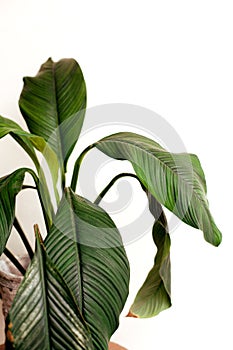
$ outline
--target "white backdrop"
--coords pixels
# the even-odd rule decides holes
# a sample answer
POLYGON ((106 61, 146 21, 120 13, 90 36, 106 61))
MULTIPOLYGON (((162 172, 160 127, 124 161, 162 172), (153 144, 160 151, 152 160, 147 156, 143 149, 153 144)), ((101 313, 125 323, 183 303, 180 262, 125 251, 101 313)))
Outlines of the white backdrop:
MULTIPOLYGON (((164 117, 176 130, 190 152, 198 154, 206 174, 210 207, 217 223, 223 234, 223 244, 216 249, 204 241, 200 232, 183 224, 172 234, 172 308, 153 319, 142 320, 124 318, 137 290, 153 262, 154 250, 149 234, 126 248, 132 265, 130 297, 122 316, 120 326, 113 339, 131 350, 154 349, 204 350, 231 349, 233 345, 232 334, 233 295, 232 256, 232 199, 232 128, 230 124, 233 113, 233 45, 233 6, 231 1, 184 0, 170 1, 130 1, 109 1, 9 0, 0 0, 0 114, 12 118, 23 125, 17 104, 22 85, 22 76, 35 75, 41 64, 50 56, 55 60, 65 57, 73 57, 80 63, 87 83, 89 107, 106 103, 117 102, 131 103, 149 108, 164 117)), ((31 164, 8 138, 0 141, 0 177, 17 167, 31 164)), ((29 204, 21 211, 25 218, 33 216, 36 209, 29 204)), ((31 231, 31 223, 28 219, 27 230, 31 231)))

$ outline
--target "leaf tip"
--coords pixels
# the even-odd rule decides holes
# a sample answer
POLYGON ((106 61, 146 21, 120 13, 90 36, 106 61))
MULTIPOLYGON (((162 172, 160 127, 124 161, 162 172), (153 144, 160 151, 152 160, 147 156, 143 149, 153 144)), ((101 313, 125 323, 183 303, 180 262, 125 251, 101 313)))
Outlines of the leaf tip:
POLYGON ((223 235, 219 236, 217 240, 215 241, 214 246, 217 247, 221 244, 222 240, 222 236, 223 235))
POLYGON ((222 234, 215 224, 214 225, 214 234, 213 232, 212 236, 208 237, 206 234, 206 236, 204 235, 207 242, 208 242, 214 246, 214 247, 218 247, 221 244, 222 240, 222 234))
POLYGON ((41 235, 38 224, 35 224, 34 227, 34 231, 36 238, 37 242, 41 245, 39 246, 42 246, 45 251, 45 248, 42 236, 41 235))
POLYGON ((126 316, 127 317, 135 318, 139 318, 139 316, 138 316, 131 311, 130 310, 126 316))

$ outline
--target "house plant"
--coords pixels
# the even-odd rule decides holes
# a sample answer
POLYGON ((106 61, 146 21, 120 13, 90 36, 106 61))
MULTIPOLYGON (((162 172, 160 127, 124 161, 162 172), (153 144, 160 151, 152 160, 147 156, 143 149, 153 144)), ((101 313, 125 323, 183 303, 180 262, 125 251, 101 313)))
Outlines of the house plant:
POLYGON ((0 254, 4 253, 20 268, 6 245, 13 226, 17 229, 27 248, 32 261, 27 269, 6 320, 6 348, 25 349, 107 349, 110 337, 118 326, 118 319, 127 298, 129 281, 129 265, 119 231, 110 217, 99 205, 100 201, 114 183, 122 176, 132 176, 138 180, 148 199, 149 208, 155 220, 152 232, 153 240, 157 249, 153 266, 130 308, 128 316, 145 318, 154 316, 171 305, 170 284, 170 237, 163 206, 175 213, 180 219, 189 225, 202 230, 206 241, 216 246, 221 242, 221 235, 210 213, 206 193, 205 176, 197 156, 190 154, 171 154, 155 141, 134 133, 122 132, 108 136, 87 147, 76 160, 70 186, 66 182, 67 162, 80 134, 85 114, 86 100, 86 88, 82 72, 77 62, 72 59, 64 59, 57 62, 48 59, 41 67, 36 77, 24 77, 24 85, 19 102, 20 110, 30 132, 24 130, 10 119, 0 117, 0 138, 10 134, 28 154, 34 162, 36 170, 28 168, 20 168, 0 178, 0 254), (80 166, 86 154, 94 148, 115 159, 130 161, 133 167, 135 174, 119 174, 110 182, 93 203, 77 194, 76 189, 80 166), (36 241, 35 254, 29 246, 26 237, 15 215, 15 203, 18 192, 29 189, 37 192, 40 201, 46 228, 46 237, 43 241, 38 225, 34 226, 36 241), (49 170, 49 175, 39 161, 37 151, 41 152, 49 170), (30 174, 34 182, 33 186, 25 183, 25 174, 30 174))

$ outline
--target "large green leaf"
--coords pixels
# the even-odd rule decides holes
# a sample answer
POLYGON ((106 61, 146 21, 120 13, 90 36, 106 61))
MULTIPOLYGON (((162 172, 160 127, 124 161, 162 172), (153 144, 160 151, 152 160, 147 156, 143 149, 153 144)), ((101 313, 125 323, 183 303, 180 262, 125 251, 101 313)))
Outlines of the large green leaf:
POLYGON ((47 252, 51 259, 57 267, 70 288, 78 303, 80 310, 92 333, 93 343, 96 350, 107 349, 109 339, 118 326, 118 319, 126 300, 128 294, 129 274, 129 265, 119 232, 111 219, 105 211, 100 207, 77 195, 70 189, 66 189, 58 210, 53 227, 49 233, 45 242, 47 252))
MULTIPOLYGON (((19 288, 8 317, 8 324, 7 339, 8 343, 13 343, 14 349, 19 350, 65 350, 63 349, 72 350, 89 350, 93 349, 90 333, 81 315, 70 291, 66 284, 54 265, 48 257, 42 245, 38 241, 37 246, 37 250, 31 265, 28 269, 22 283, 19 288)), ((40 239, 37 231, 37 241, 40 239)))
POLYGON ((21 111, 31 133, 42 137, 46 140, 57 155, 62 164, 64 161, 64 168, 66 168, 66 164, 70 154, 79 136, 84 119, 86 103, 86 90, 85 83, 82 72, 77 62, 73 59, 63 59, 57 62, 53 62, 52 59, 48 59, 41 67, 36 77, 28 77, 24 78, 24 87, 20 97, 19 104, 21 111))
POLYGON ((0 256, 3 252, 5 247, 11 231, 13 225, 15 214, 15 206, 16 196, 22 188, 23 183, 26 169, 24 167, 23 169, 19 169, 7 176, 0 178, 0 256))
POLYGON ((135 300, 130 308, 129 316, 144 318, 156 316, 158 314, 171 306, 171 296, 170 298, 171 290, 170 253, 170 240, 166 218, 161 206, 154 197, 148 194, 149 206, 151 212, 155 218, 155 222, 153 228, 153 238, 157 248, 156 256, 154 261, 154 265, 136 296, 135 300))
POLYGON ((170 153, 154 141, 143 136, 132 133, 119 133, 106 137, 95 144, 97 148, 112 158, 124 160, 129 160, 132 164, 137 175, 143 184, 148 190, 159 202, 177 215, 181 220, 190 225, 203 231, 205 239, 212 244, 218 246, 221 241, 221 233, 215 224, 210 212, 206 195, 206 187, 204 174, 199 161, 195 155, 182 153, 178 154, 174 154, 170 153))

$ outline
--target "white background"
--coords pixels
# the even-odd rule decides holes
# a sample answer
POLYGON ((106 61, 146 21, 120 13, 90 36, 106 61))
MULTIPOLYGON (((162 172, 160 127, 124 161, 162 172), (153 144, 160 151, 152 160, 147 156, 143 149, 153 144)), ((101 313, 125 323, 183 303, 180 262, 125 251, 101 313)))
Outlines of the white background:
MULTIPOLYGON (((131 350, 154 349, 204 350, 233 349, 232 332, 233 296, 232 253, 232 128, 230 124, 233 113, 233 6, 231 1, 179 1, 121 1, 94 0, 90 1, 0 0, 0 113, 22 124, 17 103, 22 86, 22 76, 35 75, 40 65, 50 56, 55 60, 65 57, 73 57, 80 63, 87 83, 89 107, 105 103, 120 102, 136 104, 152 109, 173 125, 185 144, 188 151, 198 154, 206 174, 210 207, 217 223, 223 234, 223 244, 216 249, 203 240, 202 233, 183 224, 172 235, 172 308, 153 319, 145 320, 128 319, 124 317, 136 292, 153 262, 154 250, 149 235, 127 247, 132 269, 130 297, 122 317, 120 327, 113 339, 131 350)), ((18 167, 31 164, 8 138, 0 141, 0 176, 18 167)), ((25 218, 33 216, 36 209, 29 204, 25 205, 23 214, 25 218)))

